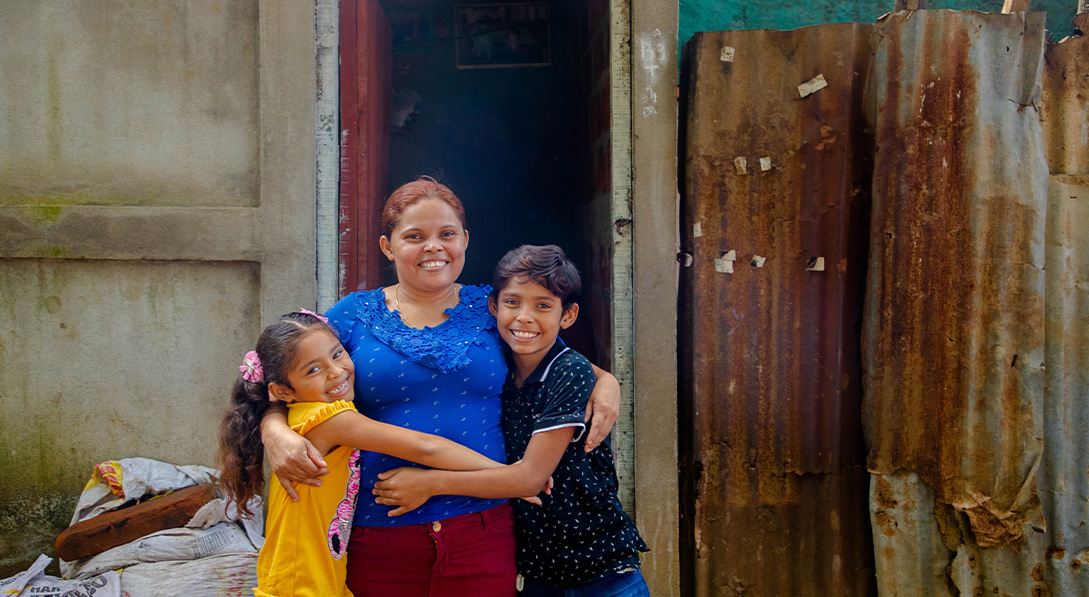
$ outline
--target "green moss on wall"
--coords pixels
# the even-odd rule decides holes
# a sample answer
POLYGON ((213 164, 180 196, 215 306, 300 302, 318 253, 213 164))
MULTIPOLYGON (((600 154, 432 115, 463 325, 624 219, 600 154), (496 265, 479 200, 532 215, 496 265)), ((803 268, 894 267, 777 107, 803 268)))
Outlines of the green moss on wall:
POLYGON ((51 258, 56 259, 69 257, 70 251, 68 247, 48 245, 40 247, 33 250, 31 252, 34 257, 43 258, 51 258))
POLYGON ((0 497, 0 578, 7 578, 27 569, 39 555, 44 554, 54 558, 52 575, 59 575, 54 543, 58 534, 68 527, 79 493, 69 494, 54 493, 44 494, 21 493, 7 497, 0 497))
POLYGON ((27 209, 34 209, 46 207, 56 207, 90 205, 101 206, 129 206, 149 204, 147 198, 118 195, 91 194, 75 192, 58 192, 44 191, 37 193, 17 193, 0 189, 0 205, 7 205, 20 206, 27 209))
POLYGON ((27 220, 37 225, 49 225, 57 222, 63 211, 63 207, 58 205, 22 205, 19 210, 27 220))

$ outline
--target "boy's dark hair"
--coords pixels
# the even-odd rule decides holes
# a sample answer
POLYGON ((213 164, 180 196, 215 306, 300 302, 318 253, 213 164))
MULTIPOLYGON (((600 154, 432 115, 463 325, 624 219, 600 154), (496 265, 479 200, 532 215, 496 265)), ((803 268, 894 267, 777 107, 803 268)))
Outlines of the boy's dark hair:
POLYGON ((581 282, 578 269, 565 255, 563 250, 555 245, 536 246, 532 245, 523 245, 507 252, 497 265, 492 284, 492 298, 498 297, 499 292, 513 279, 524 278, 540 285, 560 299, 565 311, 578 301, 581 293, 581 282))
POLYGON ((220 472, 220 484, 225 490, 229 502, 236 502, 240 517, 247 518, 254 516, 246 504, 251 498, 261 494, 264 486, 263 465, 264 453, 260 430, 261 421, 269 405, 269 383, 276 383, 290 387, 286 372, 294 364, 300 340, 312 331, 322 329, 337 337, 331 327, 313 314, 294 312, 284 315, 281 319, 265 328, 258 340, 256 348, 264 378, 257 382, 246 381, 239 373, 230 395, 230 403, 220 426, 217 462, 220 472))

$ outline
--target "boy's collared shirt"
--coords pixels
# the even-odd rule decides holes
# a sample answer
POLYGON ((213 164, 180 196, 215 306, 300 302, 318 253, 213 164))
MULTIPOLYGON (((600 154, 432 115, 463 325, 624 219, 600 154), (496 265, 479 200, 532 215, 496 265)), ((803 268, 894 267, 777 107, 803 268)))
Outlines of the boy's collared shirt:
POLYGON ((536 506, 520 500, 515 502, 518 519, 518 569, 522 575, 562 587, 570 587, 600 579, 619 571, 639 567, 638 553, 649 551, 632 522, 624 512, 617 497, 617 482, 609 438, 588 454, 584 451, 585 406, 596 383, 596 377, 588 360, 558 339, 520 389, 513 384, 513 374, 509 375, 503 390, 503 427, 509 463, 521 459, 533 434, 569 426, 578 427, 553 474, 554 485, 551 496, 541 494, 542 506, 536 506))

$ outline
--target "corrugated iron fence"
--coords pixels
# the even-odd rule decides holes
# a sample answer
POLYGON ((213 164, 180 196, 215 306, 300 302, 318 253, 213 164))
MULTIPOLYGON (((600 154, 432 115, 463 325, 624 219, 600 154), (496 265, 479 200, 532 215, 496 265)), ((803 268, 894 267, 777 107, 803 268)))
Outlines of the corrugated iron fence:
POLYGON ((682 439, 682 466, 687 544, 685 594, 828 595, 1089 594, 1089 392, 1089 148, 1089 49, 1080 37, 1044 49, 1044 14, 923 11, 888 15, 873 25, 839 24, 788 31, 741 31, 698 34, 686 48, 682 310, 682 439))

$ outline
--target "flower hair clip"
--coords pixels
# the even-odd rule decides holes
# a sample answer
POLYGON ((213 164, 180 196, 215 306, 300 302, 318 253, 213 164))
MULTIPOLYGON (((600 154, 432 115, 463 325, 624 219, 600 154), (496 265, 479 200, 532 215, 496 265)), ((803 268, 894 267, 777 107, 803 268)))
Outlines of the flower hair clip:
POLYGON ((309 310, 305 309, 300 309, 298 312, 311 315, 320 320, 324 323, 328 324, 328 318, 324 316, 309 310))
POLYGON ((238 367, 242 374, 242 378, 246 381, 253 383, 257 383, 262 382, 264 378, 263 371, 260 359, 256 351, 248 351, 245 356, 242 365, 238 367))

